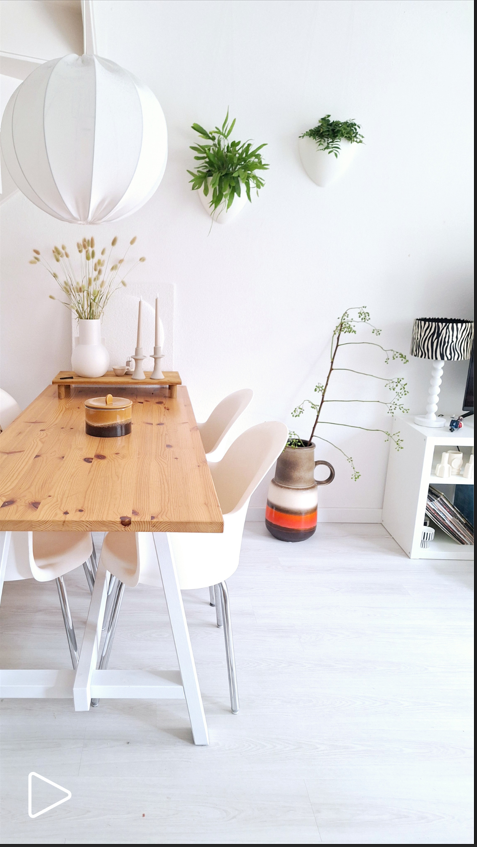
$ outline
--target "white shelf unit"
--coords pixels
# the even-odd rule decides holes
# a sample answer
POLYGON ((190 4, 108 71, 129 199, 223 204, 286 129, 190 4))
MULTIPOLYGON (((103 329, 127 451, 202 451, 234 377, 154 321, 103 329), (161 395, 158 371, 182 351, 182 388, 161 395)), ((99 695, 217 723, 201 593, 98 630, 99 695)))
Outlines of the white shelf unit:
POLYGON ((447 426, 436 429, 423 427, 414 423, 411 417, 396 419, 394 431, 400 431, 403 442, 403 449, 397 452, 391 446, 387 475, 383 509, 383 525, 411 559, 440 559, 473 560, 475 546, 459 544, 440 530, 436 530, 435 538, 426 549, 421 546, 421 536, 424 523, 428 489, 430 484, 439 488, 459 484, 470 485, 469 481, 462 476, 453 476, 447 479, 438 478, 433 472, 443 451, 459 447, 464 454, 464 464, 474 445, 474 424, 465 421, 462 429, 451 434, 447 426))

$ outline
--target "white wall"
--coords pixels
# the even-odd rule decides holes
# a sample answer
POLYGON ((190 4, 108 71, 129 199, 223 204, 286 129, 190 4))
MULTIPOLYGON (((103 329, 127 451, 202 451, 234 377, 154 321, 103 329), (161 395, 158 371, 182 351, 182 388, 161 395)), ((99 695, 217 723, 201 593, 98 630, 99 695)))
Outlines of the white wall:
POLYGON ((48 60, 66 52, 81 51, 83 43, 83 35, 80 0, 1 0, 0 9, 0 50, 3 58, 26 57, 48 60))
MULTIPOLYGON (((250 0, 159 2, 152 0, 103 0, 96 6, 99 52, 127 67, 152 88, 164 108, 170 135, 170 155, 165 177, 155 197, 134 217, 94 233, 99 238, 137 235, 145 255, 143 294, 152 300, 157 279, 176 284, 176 365, 190 390, 199 420, 228 392, 247 385, 255 390, 254 402, 240 422, 243 427, 264 419, 290 419, 289 412, 324 375, 330 333, 338 315, 348 306, 367 304, 387 346, 408 350, 413 318, 423 316, 471 317, 472 247, 471 176, 472 5, 466 0, 347 0, 324 2, 250 0), (208 127, 222 121, 228 105, 237 121, 237 137, 269 142, 264 154, 270 166, 263 192, 232 226, 209 229, 209 220, 189 188, 186 169, 192 165, 193 121, 208 127), (328 112, 338 119, 356 118, 367 141, 343 181, 321 190, 306 177, 298 157, 297 136, 328 112)), ((44 250, 61 241, 75 242, 84 230, 54 221, 18 194, 2 208, 2 358, 0 384, 26 405, 60 368, 69 367, 69 328, 67 312, 46 297, 53 290, 49 279, 27 263, 33 245, 44 250)), ((338 452, 324 444, 317 453, 336 464, 337 481, 321 492, 321 504, 329 509, 363 509, 345 514, 368 519, 380 515, 388 448, 381 436, 329 426, 323 432, 352 454, 363 475, 358 483, 351 482, 349 468, 338 452)), ((460 411, 467 365, 446 365, 442 411, 460 411)), ((406 367, 413 411, 423 410, 430 365, 414 360, 406 367)), ((379 427, 388 424, 377 406, 345 406, 347 422, 379 427)), ((369 386, 345 375, 337 377, 335 397, 355 396, 369 386)), ((386 369, 370 352, 353 353, 353 365, 386 369)), ((255 506, 264 505, 264 486, 254 497, 255 506)))

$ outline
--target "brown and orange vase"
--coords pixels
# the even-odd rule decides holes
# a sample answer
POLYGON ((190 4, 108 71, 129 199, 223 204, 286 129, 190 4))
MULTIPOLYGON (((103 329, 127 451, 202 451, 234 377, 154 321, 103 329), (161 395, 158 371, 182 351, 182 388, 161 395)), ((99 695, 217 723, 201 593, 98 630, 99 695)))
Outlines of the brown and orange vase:
POLYGON ((271 534, 276 538, 283 541, 296 542, 306 540, 315 533, 317 522, 318 496, 318 486, 330 484, 336 475, 331 464, 323 460, 314 460, 315 445, 313 443, 303 447, 286 447, 278 459, 274 478, 269 485, 266 513, 266 525, 271 534), (326 465, 330 471, 329 477, 321 482, 314 479, 314 470, 317 465, 326 465))

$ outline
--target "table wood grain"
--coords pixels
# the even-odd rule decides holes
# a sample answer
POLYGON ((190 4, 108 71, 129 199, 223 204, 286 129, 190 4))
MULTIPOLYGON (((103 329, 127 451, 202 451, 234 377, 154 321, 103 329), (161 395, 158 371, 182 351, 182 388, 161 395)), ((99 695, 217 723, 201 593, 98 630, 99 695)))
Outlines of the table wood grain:
POLYGON ((70 397, 58 399, 56 385, 50 385, 0 436, 0 530, 86 531, 223 532, 223 519, 187 390, 184 386, 178 387, 177 397, 171 399, 166 388, 141 386, 121 387, 121 395, 133 400, 132 434, 118 438, 96 438, 85 434, 84 400, 104 393, 104 389, 92 387, 72 388, 70 397))

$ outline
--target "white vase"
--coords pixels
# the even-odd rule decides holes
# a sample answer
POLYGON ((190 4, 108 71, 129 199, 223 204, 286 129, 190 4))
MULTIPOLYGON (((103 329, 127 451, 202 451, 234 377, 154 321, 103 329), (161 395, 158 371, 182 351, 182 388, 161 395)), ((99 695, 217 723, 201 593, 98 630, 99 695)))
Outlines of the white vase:
POLYGON ((213 218, 214 222, 221 224, 227 224, 233 221, 239 214, 248 200, 245 188, 242 183, 241 190, 241 197, 235 196, 231 207, 227 211, 225 201, 221 204, 215 212, 209 206, 212 196, 212 190, 209 186, 209 193, 206 197, 202 189, 199 189, 199 195, 202 205, 209 215, 213 218))
POLYGON ((78 320, 79 334, 79 339, 73 351, 72 358, 72 367, 74 371, 78 376, 94 378, 102 376, 106 373, 109 367, 110 361, 109 353, 102 343, 101 328, 101 320, 78 320))
POLYGON ((302 163, 307 174, 319 187, 325 187, 338 179, 348 168, 356 153, 358 145, 345 140, 340 140, 340 151, 337 158, 334 153, 318 149, 316 141, 309 137, 299 138, 299 150, 302 163))

